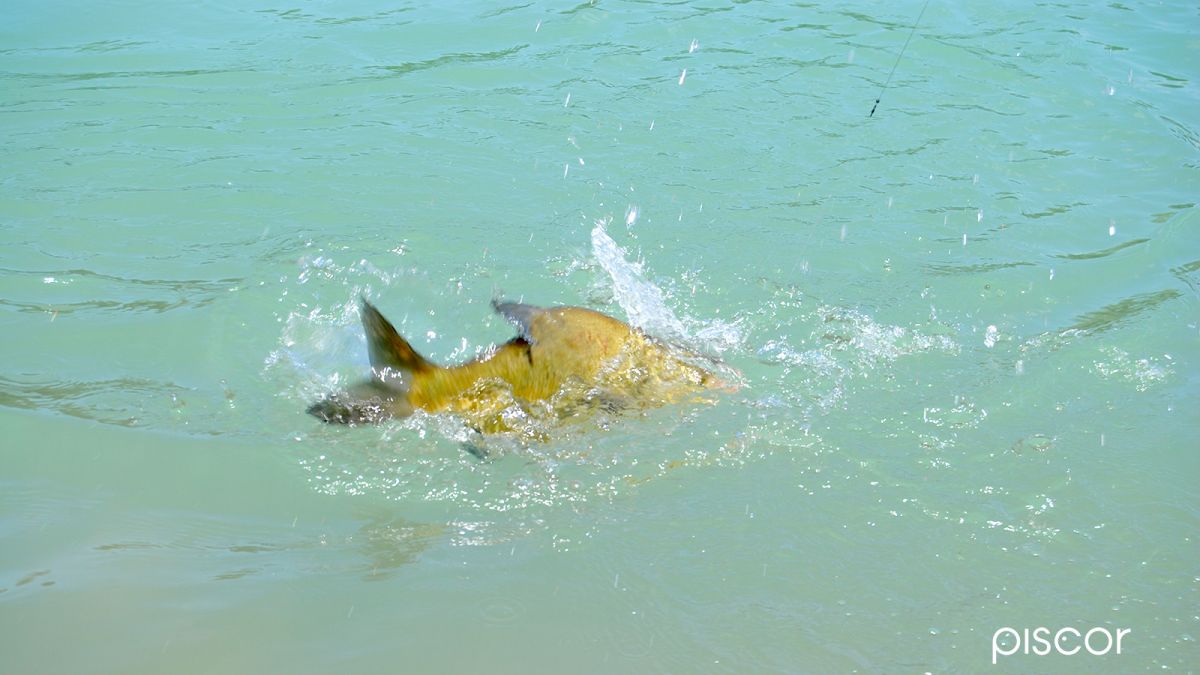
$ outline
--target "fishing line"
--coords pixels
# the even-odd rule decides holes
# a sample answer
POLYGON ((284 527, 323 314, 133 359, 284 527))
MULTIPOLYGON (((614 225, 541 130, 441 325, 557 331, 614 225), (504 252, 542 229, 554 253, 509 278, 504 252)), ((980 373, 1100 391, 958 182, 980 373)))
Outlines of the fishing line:
POLYGON ((884 92, 889 85, 892 78, 901 59, 911 40, 914 33, 922 18, 930 0, 926 0, 917 18, 914 22, 907 39, 898 55, 893 67, 874 104, 868 117, 872 117, 879 103, 884 92))

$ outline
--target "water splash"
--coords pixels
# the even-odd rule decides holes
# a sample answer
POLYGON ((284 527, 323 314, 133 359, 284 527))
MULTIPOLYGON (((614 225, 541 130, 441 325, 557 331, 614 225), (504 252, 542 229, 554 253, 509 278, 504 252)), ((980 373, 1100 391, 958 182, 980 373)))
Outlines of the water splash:
POLYGON ((596 221, 591 233, 592 253, 598 263, 607 275, 614 300, 625 313, 630 324, 656 337, 683 344, 699 352, 721 354, 741 346, 744 342, 744 331, 739 321, 681 319, 670 307, 665 293, 659 286, 646 279, 643 262, 630 260, 628 254, 607 234, 607 220, 596 221))
MULTIPOLYGON (((761 280, 767 296, 723 319, 704 318, 688 302, 710 295, 706 276, 696 268, 657 278, 644 261, 611 237, 609 220, 591 226, 589 251, 571 261, 561 273, 553 273, 562 258, 546 261, 552 278, 583 276, 602 293, 596 300, 643 331, 700 353, 724 355, 746 370, 745 389, 716 405, 681 405, 650 411, 636 419, 599 415, 588 423, 555 428, 555 433, 481 437, 453 415, 420 413, 373 428, 351 431, 338 427, 308 427, 297 438, 301 464, 315 490, 328 494, 375 495, 421 505, 425 518, 449 525, 455 545, 500 544, 546 529, 559 515, 616 499, 643 484, 687 468, 742 466, 772 454, 788 455, 819 469, 842 460, 824 458, 827 450, 814 420, 842 409, 858 386, 869 387, 876 370, 886 375, 894 361, 914 354, 959 351, 959 345, 940 324, 892 325, 881 323, 862 311, 821 303, 795 285, 761 280)), ((303 261, 292 292, 308 283, 344 289, 346 302, 319 307, 284 292, 280 342, 265 371, 298 407, 361 376, 363 355, 355 300, 359 291, 410 274, 400 269, 393 274, 361 264, 341 264, 332 256, 303 261)), ((929 412, 951 434, 977 426, 986 413, 969 406, 929 412)), ((545 430, 546 422, 535 409, 513 405, 513 429, 545 430)), ((471 345, 464 341, 455 348, 455 357, 470 357, 471 345)), ((926 435, 941 431, 937 424, 919 425, 926 435)))
POLYGON ((1169 362, 1171 357, 1164 355, 1168 362, 1164 364, 1154 357, 1134 358, 1127 352, 1117 347, 1107 346, 1100 348, 1104 358, 1093 361, 1093 371, 1106 379, 1124 381, 1134 384, 1136 390, 1140 392, 1148 391, 1152 386, 1165 380, 1173 375, 1174 371, 1169 362))
POLYGON ((683 341, 687 340, 687 329, 667 304, 662 289, 644 278, 642 263, 627 260, 625 253, 607 233, 604 221, 598 221, 590 234, 594 256, 611 280, 614 299, 625 312, 631 325, 663 338, 683 341))

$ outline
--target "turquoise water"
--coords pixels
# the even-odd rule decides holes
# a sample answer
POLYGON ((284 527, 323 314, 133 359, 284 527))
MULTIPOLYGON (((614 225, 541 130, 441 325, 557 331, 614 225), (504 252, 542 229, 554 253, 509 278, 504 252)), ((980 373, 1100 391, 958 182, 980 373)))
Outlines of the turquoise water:
POLYGON ((365 3, 17 3, 0 23, 0 331, 0 647, 7 672, 1025 672, 1187 671, 1200 665, 1200 462, 1195 439, 1200 388, 1200 94, 1200 15, 1191 3, 930 3, 873 117, 868 117, 921 3, 554 3, 457 5, 365 3), (310 402, 367 372, 355 299, 370 296, 424 355, 443 363, 469 358, 513 333, 488 307, 493 296, 597 308, 725 361, 744 386, 718 400, 584 422, 536 445, 492 438, 487 462, 464 450, 461 422, 428 414, 376 427, 326 427, 302 412, 310 402), (1002 627, 1128 630, 1121 654, 993 657, 993 634, 1002 627))

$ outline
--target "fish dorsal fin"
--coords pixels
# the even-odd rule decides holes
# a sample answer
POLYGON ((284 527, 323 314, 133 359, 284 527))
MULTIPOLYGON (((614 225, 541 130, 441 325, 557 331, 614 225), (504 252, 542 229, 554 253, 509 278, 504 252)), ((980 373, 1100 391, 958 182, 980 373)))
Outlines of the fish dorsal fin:
POLYGON ((391 323, 372 305, 363 297, 361 303, 362 322, 367 341, 370 360, 375 378, 390 386, 406 387, 407 376, 412 373, 421 373, 437 367, 417 353, 405 339, 401 337, 391 323))
POLYGON ((500 302, 493 300, 492 305, 496 312, 500 314, 517 327, 519 335, 531 344, 536 344, 537 340, 533 333, 533 323, 535 318, 547 310, 540 307, 521 303, 505 302, 500 302))

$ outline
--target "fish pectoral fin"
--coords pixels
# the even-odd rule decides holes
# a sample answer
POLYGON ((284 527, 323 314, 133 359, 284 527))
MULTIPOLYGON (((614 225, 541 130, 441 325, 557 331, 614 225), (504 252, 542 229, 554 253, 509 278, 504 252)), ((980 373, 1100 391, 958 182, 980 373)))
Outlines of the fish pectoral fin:
POLYGON ((412 413, 412 409, 403 398, 398 396, 386 384, 373 379, 358 384, 345 391, 330 396, 310 406, 306 412, 328 423, 351 424, 349 425, 377 423, 392 417, 403 417, 412 413))
POLYGON ((324 399, 308 407, 306 412, 326 423, 354 425, 380 421, 386 417, 381 406, 353 400, 343 395, 335 395, 324 399))

